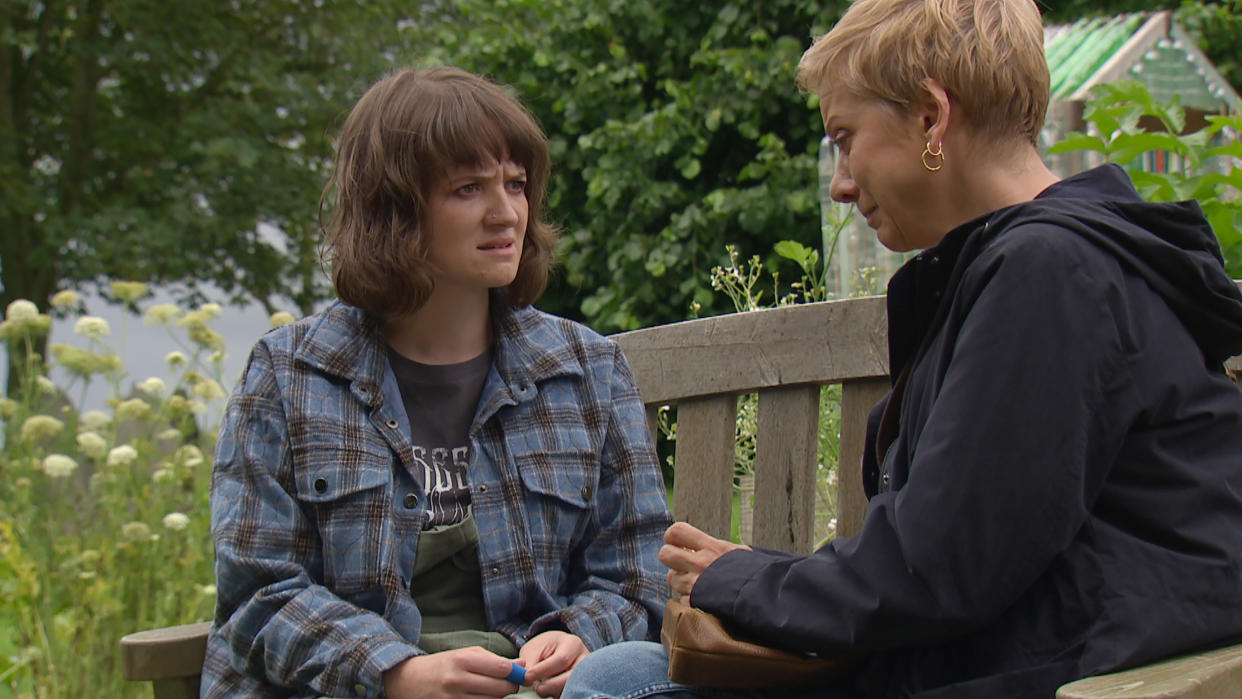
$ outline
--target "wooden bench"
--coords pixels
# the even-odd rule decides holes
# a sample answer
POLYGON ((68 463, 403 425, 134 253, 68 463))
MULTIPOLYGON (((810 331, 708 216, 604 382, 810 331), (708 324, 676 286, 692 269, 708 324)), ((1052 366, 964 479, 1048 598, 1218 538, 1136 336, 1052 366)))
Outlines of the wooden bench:
MULTIPOLYGON (((889 389, 884 298, 871 297, 796 306, 709 318, 628 332, 616 336, 633 367, 654 433, 658 407, 675 403, 677 426, 673 515, 719 537, 729 537, 733 510, 734 444, 738 397, 758 393, 758 418, 752 540, 757 545, 804 553, 813 550, 813 520, 820 390, 823 385, 841 384, 841 430, 839 452, 837 531, 842 537, 859 531, 866 510, 860 468, 868 410, 889 389)), ((1206 653, 1198 653, 1129 671, 1081 680, 1060 688, 1059 699, 1235 699, 1242 696, 1242 645, 1206 653)), ((123 672, 128 679, 153 681, 156 699, 196 696, 208 624, 198 624, 130 634, 121 640, 123 672)))

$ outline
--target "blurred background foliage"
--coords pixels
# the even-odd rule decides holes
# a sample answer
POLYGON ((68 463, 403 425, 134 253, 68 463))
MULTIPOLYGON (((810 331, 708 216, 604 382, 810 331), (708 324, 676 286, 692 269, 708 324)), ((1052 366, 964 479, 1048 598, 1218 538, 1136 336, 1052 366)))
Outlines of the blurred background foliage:
MULTIPOLYGON (((0 305, 20 297, 42 302, 59 288, 91 288, 112 279, 135 279, 171 288, 184 303, 200 303, 205 290, 219 288, 227 300, 309 312, 332 292, 317 258, 316 206, 330 163, 332 141, 344 113, 367 85, 397 64, 453 63, 511 84, 532 108, 551 137, 556 171, 551 193, 551 216, 564 230, 561 271, 541 306, 608 332, 686 318, 696 301, 704 315, 730 310, 707 279, 731 243, 745 256, 761 253, 773 268, 789 267, 770 251, 782 239, 818 246, 815 152, 822 132, 814 101, 796 91, 792 78, 799 55, 848 6, 845 0, 680 3, 667 0, 431 0, 414 4, 383 0, 229 0, 207 3, 178 0, 0 1, 0 305)), ((1242 0, 1188 0, 1183 4, 1145 0, 1074 0, 1043 9, 1049 22, 1138 9, 1178 8, 1186 23, 1203 36, 1207 53, 1236 85, 1242 81, 1242 0)))

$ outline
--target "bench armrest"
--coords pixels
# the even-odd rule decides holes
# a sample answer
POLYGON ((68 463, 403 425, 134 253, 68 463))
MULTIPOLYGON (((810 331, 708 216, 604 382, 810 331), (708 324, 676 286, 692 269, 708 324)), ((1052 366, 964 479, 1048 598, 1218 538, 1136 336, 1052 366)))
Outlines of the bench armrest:
POLYGON ((210 627, 210 621, 138 632, 127 635, 120 640, 122 673, 127 680, 148 681, 195 677, 201 673, 205 655, 207 635, 210 627))
POLYGON ((1242 644, 1210 651, 1191 654, 1116 673, 1087 678, 1062 686, 1056 693, 1057 699, 1229 699, 1242 697, 1242 644))

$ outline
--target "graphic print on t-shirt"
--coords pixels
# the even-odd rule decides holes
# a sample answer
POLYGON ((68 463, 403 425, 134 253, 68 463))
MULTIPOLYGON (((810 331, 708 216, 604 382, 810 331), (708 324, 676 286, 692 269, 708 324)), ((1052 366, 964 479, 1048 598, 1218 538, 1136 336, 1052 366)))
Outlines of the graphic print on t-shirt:
POLYGON ((469 460, 469 445, 451 448, 414 445, 412 449, 414 463, 422 469, 427 501, 428 527, 459 522, 465 517, 469 504, 469 485, 466 471, 469 460))
POLYGON ((409 359, 389 348, 389 360, 399 387, 409 423, 414 467, 424 486, 424 503, 427 516, 426 527, 459 523, 467 514, 470 503, 470 492, 467 468, 469 461, 469 432, 481 391, 491 367, 492 356, 490 351, 466 362, 446 365, 427 365, 409 359))

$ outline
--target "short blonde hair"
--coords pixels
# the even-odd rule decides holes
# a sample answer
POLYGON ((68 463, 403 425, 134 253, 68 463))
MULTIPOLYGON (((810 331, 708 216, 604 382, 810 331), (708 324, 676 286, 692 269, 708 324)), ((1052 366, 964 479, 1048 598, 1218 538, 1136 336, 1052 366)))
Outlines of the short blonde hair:
POLYGON ((325 230, 325 252, 330 262, 337 295, 346 302, 384 318, 413 312, 423 305, 432 292, 421 220, 431 188, 444 179, 454 165, 478 165, 492 158, 501 161, 508 159, 526 168, 527 228, 516 277, 502 296, 513 307, 531 304, 543 293, 553 261, 557 232, 543 219, 543 201, 551 169, 546 137, 529 111, 501 85, 455 67, 438 67, 422 70, 402 69, 380 80, 363 95, 345 121, 338 146, 334 173, 321 198, 320 218, 325 230), (323 222, 325 208, 331 208, 327 222, 323 222))
POLYGON ((845 91, 859 96, 877 98, 906 110, 924 90, 923 81, 930 77, 945 87, 953 104, 984 137, 999 143, 1021 137, 1035 145, 1044 121, 1050 94, 1050 79, 1043 47, 1043 28, 1039 11, 1032 0, 856 0, 832 30, 817 39, 800 60, 797 78, 799 86, 829 100, 834 92, 845 91))

